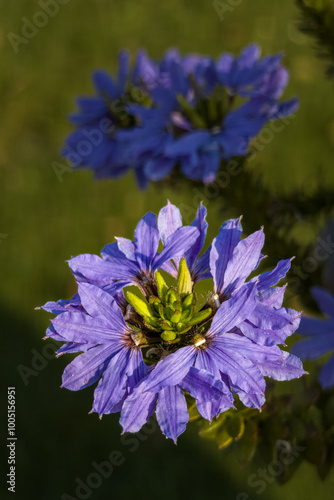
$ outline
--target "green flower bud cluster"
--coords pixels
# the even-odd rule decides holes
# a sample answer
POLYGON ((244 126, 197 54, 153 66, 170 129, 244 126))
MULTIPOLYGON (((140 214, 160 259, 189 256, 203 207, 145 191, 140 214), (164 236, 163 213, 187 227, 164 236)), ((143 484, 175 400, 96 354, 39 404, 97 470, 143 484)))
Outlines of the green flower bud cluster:
POLYGON ((213 309, 207 308, 196 312, 197 299, 196 295, 193 291, 193 285, 190 274, 185 260, 183 257, 180 262, 177 280, 176 287, 168 287, 163 277, 160 272, 156 272, 155 277, 156 281, 157 295, 150 296, 148 300, 145 298, 141 298, 129 291, 125 292, 126 300, 143 319, 143 323, 148 330, 158 333, 163 341, 175 343, 180 341, 183 334, 189 331, 193 326, 198 325, 206 321, 211 315, 213 309))

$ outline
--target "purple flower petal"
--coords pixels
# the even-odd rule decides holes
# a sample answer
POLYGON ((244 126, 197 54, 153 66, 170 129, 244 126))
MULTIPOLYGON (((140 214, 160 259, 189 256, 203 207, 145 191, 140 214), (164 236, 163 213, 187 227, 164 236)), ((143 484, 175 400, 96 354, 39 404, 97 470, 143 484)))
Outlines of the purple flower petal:
POLYGON ((101 378, 94 392, 94 400, 92 412, 96 412, 100 415, 111 413, 114 406, 122 400, 126 390, 126 383, 127 379, 126 374, 129 358, 131 353, 130 349, 122 348, 110 361, 101 378))
POLYGON ((136 257, 141 269, 144 271, 151 271, 151 267, 153 260, 156 256, 159 244, 159 234, 156 216, 149 211, 141 220, 136 227, 135 234, 136 257))
POLYGON ((172 386, 162 389, 159 393, 156 414, 159 425, 165 436, 171 438, 176 443, 178 436, 185 431, 189 418, 186 401, 182 389, 178 386, 172 386))
POLYGON ((210 269, 210 265, 211 245, 205 252, 204 254, 200 256, 195 266, 195 269, 192 274, 195 283, 203 280, 212 278, 211 272, 210 269))
POLYGON ((225 332, 229 331, 247 318, 252 312, 256 306, 256 284, 248 284, 243 287, 233 296, 222 304, 219 308, 214 317, 210 328, 207 334, 209 336, 214 336, 223 334, 225 332))
POLYGON ((169 237, 178 229, 182 226, 182 217, 179 209, 168 200, 167 205, 160 210, 158 217, 158 226, 161 239, 165 246, 169 237))
POLYGON ((268 306, 273 307, 277 309, 281 308, 283 303, 285 291, 286 289, 286 285, 282 287, 273 287, 266 290, 260 293, 258 299, 259 297, 260 302, 268 306))
POLYGON ((120 342, 121 338, 121 333, 114 326, 96 318, 92 318, 87 314, 79 312, 66 312, 61 314, 52 321, 52 323, 57 333, 62 336, 64 340, 74 342, 86 342, 95 344, 104 344, 114 342, 120 342))
POLYGON ((259 302, 257 302, 256 306, 249 315, 247 319, 254 325, 262 329, 267 329, 278 330, 284 328, 293 323, 293 320, 291 316, 286 310, 285 308, 275 309, 264 304, 259 302))
POLYGON ((154 271, 160 268, 165 262, 178 257, 182 257, 185 253, 195 242, 198 236, 198 229, 193 227, 185 226, 180 228, 167 239, 166 245, 162 252, 155 257, 152 267, 153 272, 154 271))
POLYGON ((65 369, 63 373, 62 386, 74 391, 79 390, 92 384, 98 379, 104 370, 109 359, 119 351, 122 347, 117 343, 113 344, 105 345, 95 347, 84 353, 77 356, 65 369))
POLYGON ((128 363, 127 370, 128 384, 130 389, 132 389, 136 386, 146 377, 148 370, 147 366, 143 359, 142 353, 140 349, 132 349, 130 358, 128 363))
POLYGON ((78 283, 78 290, 83 306, 88 313, 95 318, 100 318, 109 324, 108 330, 120 334, 129 330, 124 320, 121 310, 112 296, 108 293, 100 288, 90 284, 84 283, 78 283))
POLYGON ((194 244, 188 249, 185 255, 189 270, 193 270, 197 260, 199 254, 202 249, 204 244, 208 226, 208 224, 206 221, 207 211, 205 207, 204 207, 201 202, 194 220, 191 224, 192 227, 196 227, 198 229, 199 233, 198 237, 194 244))
POLYGON ((191 346, 187 346, 180 349, 164 358, 163 360, 159 361, 155 368, 143 382, 142 389, 144 391, 157 392, 165 387, 179 384, 184 378, 195 361, 196 355, 195 349, 191 346))
POLYGON ((192 366, 184 379, 180 382, 180 386, 194 398, 201 402, 207 402, 219 400, 223 396, 226 391, 223 383, 207 370, 197 368, 192 366))
POLYGON ((229 260, 224 277, 224 289, 231 293, 233 290, 241 285, 249 275, 257 266, 261 256, 261 252, 264 242, 264 237, 263 228, 242 240, 238 243, 234 250, 232 258, 229 260))
POLYGON ((228 263, 232 257, 234 249, 239 242, 242 231, 241 223, 240 222, 241 218, 237 219, 232 219, 224 223, 221 227, 218 236, 213 240, 210 255, 210 267, 214 282, 214 292, 219 293, 224 289, 224 276, 228 263))
POLYGON ((147 423, 150 417, 154 412, 156 404, 158 398, 158 394, 153 392, 146 392, 144 393, 137 389, 126 399, 123 405, 120 419, 120 423, 123 428, 123 433, 128 432, 138 432, 145 423, 147 423))
POLYGON ((73 258, 68 262, 71 269, 78 281, 85 281, 94 283, 100 285, 108 285, 112 280, 123 279, 132 279, 133 275, 139 270, 135 263, 130 264, 131 260, 124 263, 121 261, 115 261, 113 262, 104 260, 95 255, 83 254, 73 258))
POLYGON ((261 372, 265 376, 267 376, 280 381, 293 379, 298 378, 307 373, 303 369, 302 363, 299 358, 293 355, 283 351, 281 351, 281 355, 274 359, 263 362, 256 363, 261 372))
POLYGON ((252 281, 258 281, 258 290, 260 291, 265 290, 277 284, 281 279, 285 277, 286 273, 290 270, 291 264, 292 259, 280 260, 277 265, 273 270, 263 273, 260 275, 253 278, 252 281))
POLYGON ((251 399, 254 406, 260 408, 264 397, 265 383, 263 376, 258 368, 249 360, 243 357, 236 352, 232 353, 227 353, 221 349, 219 345, 215 345, 210 348, 210 355, 221 371, 229 377, 232 389, 239 394, 241 400, 244 401, 246 397, 251 399))
POLYGON ((118 237, 116 237, 117 243, 117 245, 119 249, 126 257, 128 259, 132 261, 136 262, 136 250, 135 243, 130 240, 126 238, 118 237))
POLYGON ((231 355, 235 352, 244 357, 250 360, 254 363, 265 363, 266 361, 280 357, 282 352, 277 346, 262 346, 255 343, 243 336, 231 333, 225 333, 224 335, 216 336, 214 345, 219 347, 223 351, 231 355))

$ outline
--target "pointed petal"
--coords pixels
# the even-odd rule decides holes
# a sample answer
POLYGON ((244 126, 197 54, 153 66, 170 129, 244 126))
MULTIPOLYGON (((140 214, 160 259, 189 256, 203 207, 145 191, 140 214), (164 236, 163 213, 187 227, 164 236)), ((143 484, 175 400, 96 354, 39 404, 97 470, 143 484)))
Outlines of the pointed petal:
POLYGON ((80 296, 82 304, 87 312, 92 316, 98 318, 98 317, 102 319, 110 325, 110 331, 120 334, 127 331, 128 329, 123 317, 122 312, 114 298, 107 292, 93 285, 85 283, 78 283, 78 292, 80 296))
POLYGON ((299 322, 300 318, 299 314, 291 316, 292 320, 292 324, 285 327, 285 328, 276 330, 270 329, 262 329, 252 324, 247 320, 239 324, 238 327, 245 336, 258 344, 265 346, 272 346, 278 344, 284 344, 287 337, 294 333, 298 327, 299 322))
POLYGON ((163 389, 159 392, 158 403, 157 402, 156 414, 159 425, 163 433, 166 437, 171 438, 176 443, 178 436, 185 431, 189 416, 187 408, 187 404, 182 389, 178 386, 171 386, 163 389))
POLYGON ((68 311, 73 311, 80 310, 81 303, 78 294, 75 294, 73 298, 70 300, 62 300, 62 299, 56 302, 54 301, 50 301, 45 304, 44 305, 39 307, 38 309, 42 309, 53 314, 57 314, 68 311))
POLYGON ((230 293, 236 288, 240 286, 254 269, 257 267, 261 256, 261 250, 264 244, 264 237, 263 228, 242 240, 238 243, 234 250, 232 258, 229 260, 224 277, 224 289, 230 293))
POLYGON ((120 346, 118 344, 104 345, 98 346, 76 357, 65 369, 63 373, 62 386, 74 391, 87 387, 95 382, 99 378, 110 358, 120 350, 120 346))
POLYGON ((211 422, 214 417, 231 408, 234 408, 233 396, 230 391, 230 395, 223 395, 220 399, 215 401, 202 403, 200 402, 197 403, 197 408, 201 416, 207 420, 211 422))
POLYGON ((263 273, 260 275, 253 278, 252 281, 258 281, 258 290, 260 291, 265 290, 277 284, 281 279, 285 277, 291 266, 291 258, 289 259, 279 261, 277 265, 273 270, 263 273))
POLYGON ((92 318, 87 314, 79 312, 64 312, 51 321, 56 331, 64 340, 79 343, 86 342, 94 344, 104 344, 114 342, 120 343, 121 339, 121 333, 114 329, 113 326, 96 318, 92 318))
POLYGON ((144 271, 150 271, 153 260, 156 256, 159 244, 159 233, 157 225, 157 217, 149 211, 140 221, 136 227, 135 234, 136 257, 141 269, 144 271))
POLYGON ((133 262, 132 266, 130 260, 125 263, 120 261, 109 262, 111 261, 106 261, 95 255, 83 254, 71 259, 68 264, 78 281, 86 281, 101 285, 108 285, 112 280, 121 279, 131 279, 137 270, 133 262))
POLYGON ((167 239, 178 229, 182 226, 182 217, 179 209, 175 205, 171 204, 168 199, 167 205, 160 210, 158 217, 158 226, 161 240, 163 241, 164 245, 166 245, 167 239))
POLYGON ((256 363, 261 372, 265 376, 267 376, 280 381, 293 379, 298 378, 307 373, 303 370, 303 366, 301 360, 295 356, 284 351, 281 351, 281 355, 275 359, 269 360, 263 363, 256 363))
POLYGON ((118 87, 108 73, 104 71, 95 71, 92 77, 94 85, 97 90, 98 94, 104 99, 106 95, 109 99, 114 100, 119 97, 119 91, 118 87))
POLYGON ((150 417, 154 412, 158 395, 157 393, 148 392, 144 393, 139 390, 135 390, 125 401, 123 405, 120 419, 120 423, 123 428, 123 433, 128 432, 138 432, 145 423, 147 423, 150 417))
POLYGON ((126 238, 118 237, 116 237, 117 243, 119 249, 126 257, 128 259, 135 262, 136 261, 136 257, 135 253, 136 249, 135 247, 135 243, 130 240, 126 238))
POLYGON ((58 350, 57 352, 57 356, 67 353, 73 353, 86 352, 90 349, 96 347, 96 344, 92 344, 85 342, 80 343, 76 342, 67 342, 61 346, 58 350))
POLYGON ((196 227, 198 229, 199 233, 197 240, 195 242, 189 249, 185 255, 189 270, 193 270, 197 260, 199 254, 202 249, 204 244, 208 226, 208 224, 206 221, 207 211, 205 207, 204 207, 201 202, 194 220, 191 224, 192 227, 196 227))
POLYGON ((222 291, 224 286, 224 276, 228 263, 232 257, 234 249, 239 242, 242 231, 242 227, 239 219, 232 219, 226 222, 221 226, 219 234, 213 241, 210 256, 210 267, 214 282, 214 290, 216 294, 222 291))
POLYGON ((130 355, 130 349, 122 348, 110 361, 101 378, 94 392, 94 399, 92 411, 97 412, 99 416, 110 413, 114 406, 122 400, 126 390, 126 383, 127 379, 126 374, 127 367, 130 355))

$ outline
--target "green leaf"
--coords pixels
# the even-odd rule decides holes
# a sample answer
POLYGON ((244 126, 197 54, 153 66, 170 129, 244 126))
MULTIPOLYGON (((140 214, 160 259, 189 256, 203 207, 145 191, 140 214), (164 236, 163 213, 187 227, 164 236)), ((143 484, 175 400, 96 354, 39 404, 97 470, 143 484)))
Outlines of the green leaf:
POLYGON ((145 299, 141 299, 130 291, 126 291, 128 292, 125 292, 125 297, 128 303, 131 304, 134 309, 142 316, 148 317, 149 318, 153 318, 151 310, 148 303, 145 299))
POLYGON ((179 293, 181 297, 182 298, 192 293, 192 285, 193 285, 191 277, 185 258, 182 258, 180 261, 177 282, 177 288, 179 293))
POLYGON ((187 321, 188 324, 194 326, 192 325, 196 325, 207 319, 211 314, 212 313, 212 309, 211 308, 207 308, 207 309, 200 311, 194 315, 191 319, 187 321))
POLYGON ((162 303, 165 305, 166 293, 167 295, 168 288, 166 283, 160 272, 156 272, 155 275, 156 280, 157 284, 158 295, 162 303))
POLYGON ((161 338, 165 341, 172 341, 176 339, 176 333, 172 331, 165 331, 161 333, 161 338))
POLYGON ((181 315, 182 314, 180 310, 176 310, 172 316, 171 318, 171 322, 174 323, 178 323, 180 321, 181 315))
MULTIPOLYGON (((176 289, 172 288, 169 288, 166 295, 166 304, 167 306, 171 306, 176 302, 181 308, 181 302, 180 297, 176 289)), ((174 309, 175 311, 175 306, 174 309)))
POLYGON ((182 309, 186 309, 191 308, 195 305, 197 301, 196 294, 192 293, 185 297, 182 303, 182 309))

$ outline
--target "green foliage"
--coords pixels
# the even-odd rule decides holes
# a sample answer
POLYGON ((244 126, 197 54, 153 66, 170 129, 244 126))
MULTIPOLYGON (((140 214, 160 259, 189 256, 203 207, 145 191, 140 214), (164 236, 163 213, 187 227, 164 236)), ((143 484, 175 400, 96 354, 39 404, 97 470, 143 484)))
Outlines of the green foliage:
POLYGON ((329 76, 334 76, 334 3, 330 0, 297 0, 297 3, 302 13, 302 20, 300 24, 301 31, 312 36, 317 40, 319 57, 329 60, 328 72, 329 76))
POLYGON ((308 385, 305 379, 299 379, 295 384, 293 391, 288 394, 275 395, 274 383, 267 389, 267 401, 261 411, 244 408, 241 404, 237 404, 237 410, 229 410, 218 417, 211 424, 196 416, 200 436, 216 442, 219 449, 226 449, 233 446, 239 462, 244 465, 251 462, 255 457, 260 458, 267 463, 274 461, 280 463, 281 471, 276 477, 279 483, 285 483, 293 476, 303 461, 316 466, 319 476, 323 480, 327 477, 334 462, 334 391, 321 392, 320 387, 316 384, 308 385))

